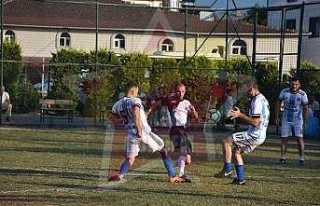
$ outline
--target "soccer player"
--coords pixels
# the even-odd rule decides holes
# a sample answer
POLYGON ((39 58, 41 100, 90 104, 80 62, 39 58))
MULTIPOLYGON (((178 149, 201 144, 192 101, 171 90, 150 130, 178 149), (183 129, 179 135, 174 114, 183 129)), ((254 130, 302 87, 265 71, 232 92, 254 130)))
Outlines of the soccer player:
POLYGON ((304 150, 303 129, 303 125, 307 119, 308 109, 308 101, 307 94, 301 89, 301 85, 299 79, 295 78, 291 79, 290 87, 282 90, 279 96, 279 100, 282 105, 284 110, 282 114, 281 124, 281 154, 280 163, 285 164, 287 163, 287 157, 286 155, 287 151, 288 137, 296 137, 298 144, 299 156, 300 154, 299 163, 300 165, 304 165, 304 150))
POLYGON ((128 130, 127 143, 126 156, 125 160, 121 163, 119 174, 111 176, 108 181, 118 181, 122 180, 124 176, 128 171, 133 164, 139 152, 141 142, 145 144, 151 148, 153 152, 158 151, 160 152, 164 165, 167 170, 170 182, 175 183, 183 182, 184 180, 176 176, 175 168, 170 158, 166 149, 165 149, 163 140, 159 136, 152 132, 150 127, 147 121, 147 118, 141 100, 138 96, 139 89, 136 84, 129 84, 127 91, 127 96, 123 97, 113 105, 112 112, 112 117, 109 119, 114 122, 122 118, 125 122, 128 130))
POLYGON ((192 115, 196 119, 198 120, 198 114, 194 107, 189 100, 184 99, 185 94, 186 92, 186 88, 184 84, 180 83, 176 86, 175 92, 168 95, 166 102, 169 110, 172 125, 169 132, 170 138, 175 148, 175 152, 179 152, 179 157, 177 162, 179 169, 179 177, 183 178, 188 182, 192 181, 186 177, 185 172, 185 165, 191 165, 191 159, 192 147, 191 142, 186 131, 187 122, 188 118, 188 115, 192 115))
POLYGON ((243 132, 239 132, 235 133, 223 140, 223 144, 224 166, 221 172, 215 175, 215 177, 228 177, 232 175, 233 166, 232 163, 232 158, 235 165, 236 172, 237 176, 233 181, 234 184, 242 185, 245 184, 244 162, 242 156, 243 152, 246 154, 253 151, 257 146, 261 145, 265 141, 267 128, 268 126, 270 113, 269 112, 269 104, 266 98, 261 94, 255 81, 251 81, 246 84, 247 94, 251 99, 250 103, 249 114, 247 115, 243 113, 236 107, 228 113, 232 119, 239 118, 245 121, 249 124, 248 130, 243 132))

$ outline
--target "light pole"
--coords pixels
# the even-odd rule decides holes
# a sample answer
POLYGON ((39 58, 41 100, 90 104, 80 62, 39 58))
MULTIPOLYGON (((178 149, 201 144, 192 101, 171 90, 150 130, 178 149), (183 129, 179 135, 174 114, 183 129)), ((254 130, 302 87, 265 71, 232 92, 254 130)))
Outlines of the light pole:
MULTIPOLYGON (((2 92, 3 84, 3 61, 4 57, 3 40, 3 32, 4 28, 3 27, 4 11, 3 4, 4 4, 3 0, 1 0, 1 21, 0 19, 1 23, 1 90, 2 92)), ((0 105, 0 126, 2 123, 2 93, 1 91, 0 100, 1 104, 0 105)))

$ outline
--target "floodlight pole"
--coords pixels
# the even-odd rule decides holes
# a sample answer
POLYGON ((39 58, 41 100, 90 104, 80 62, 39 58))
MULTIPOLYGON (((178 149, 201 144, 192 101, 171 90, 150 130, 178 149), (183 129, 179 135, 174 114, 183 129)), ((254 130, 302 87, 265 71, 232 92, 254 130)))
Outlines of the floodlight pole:
POLYGON ((225 67, 227 66, 228 56, 228 48, 229 32, 229 0, 227 0, 227 6, 226 15, 225 30, 226 30, 225 35, 225 67))
POLYGON ((99 25, 99 5, 98 0, 96 0, 96 29, 95 46, 95 66, 94 89, 95 90, 94 93, 95 99, 94 104, 94 122, 96 125, 97 121, 97 86, 98 66, 98 43, 99 25))
POLYGON ((299 33, 298 48, 297 65, 297 73, 300 70, 301 66, 301 57, 302 49, 302 45, 303 37, 302 39, 303 31, 303 26, 304 12, 305 8, 304 3, 305 5, 304 0, 300 8, 300 16, 299 29, 299 33))
MULTIPOLYGON (((1 21, 0 19, 1 23, 1 91, 4 84, 3 83, 3 64, 4 56, 3 39, 4 24, 3 19, 4 21, 4 2, 5 1, 1 0, 1 21)), ((1 103, 0 106, 0 126, 2 123, 2 95, 1 93, 0 98, 1 103)))
POLYGON ((256 53, 257 37, 257 29, 258 17, 258 13, 257 8, 255 8, 253 18, 253 49, 252 54, 253 52, 252 57, 252 75, 254 78, 255 74, 257 65, 256 62, 256 53))
POLYGON ((184 60, 186 60, 186 55, 187 57, 186 53, 187 47, 187 19, 188 11, 187 4, 184 4, 185 8, 184 24, 184 60))

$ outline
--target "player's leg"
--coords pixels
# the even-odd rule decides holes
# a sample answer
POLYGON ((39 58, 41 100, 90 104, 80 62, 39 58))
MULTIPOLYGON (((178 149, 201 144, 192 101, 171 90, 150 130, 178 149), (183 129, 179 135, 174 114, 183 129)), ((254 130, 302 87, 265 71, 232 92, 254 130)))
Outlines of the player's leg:
POLYGON ((233 139, 232 137, 228 137, 223 140, 222 147, 224 159, 224 165, 222 169, 219 173, 215 174, 215 177, 230 177, 232 174, 233 167, 232 164, 232 151, 233 139))
POLYGON ((12 113, 12 104, 9 104, 6 110, 6 112, 7 118, 6 116, 7 121, 10 121, 12 113))
POLYGON ((242 152, 240 148, 235 148, 234 153, 234 160, 236 171, 237 176, 234 180, 233 183, 237 184, 242 185, 245 183, 245 175, 244 164, 243 159, 241 154, 242 152))
POLYGON ((299 163, 300 165, 304 165, 304 141, 303 137, 297 137, 298 148, 299 152, 299 163))
POLYGON ((148 146, 153 152, 158 151, 159 151, 162 160, 165 167, 166 168, 169 179, 170 182, 175 183, 182 182, 182 180, 177 177, 176 178, 176 173, 174 165, 168 153, 168 152, 164 146, 164 143, 162 139, 156 134, 152 132, 148 132, 150 133, 143 133, 142 140, 142 142, 148 146))
POLYGON ((122 162, 120 166, 119 173, 110 177, 109 180, 110 181, 120 181, 128 172, 130 168, 133 164, 135 160, 135 157, 139 155, 138 154, 140 150, 139 144, 137 141, 133 141, 134 139, 134 137, 130 137, 132 138, 128 138, 127 145, 126 154, 127 152, 125 160, 122 162))
POLYGON ((187 183, 188 182, 191 182, 191 178, 190 180, 185 174, 185 169, 186 165, 190 165, 191 163, 192 145, 190 139, 189 140, 187 133, 183 130, 185 129, 180 129, 179 135, 180 141, 180 146, 179 144, 180 150, 180 154, 178 159, 177 162, 179 169, 179 176, 185 179, 187 183))
POLYGON ((281 131, 281 147, 280 145, 281 152, 280 163, 282 164, 286 164, 287 162, 287 153, 288 137, 291 136, 292 136, 292 132, 291 125, 289 125, 289 123, 283 120, 282 122, 281 131))

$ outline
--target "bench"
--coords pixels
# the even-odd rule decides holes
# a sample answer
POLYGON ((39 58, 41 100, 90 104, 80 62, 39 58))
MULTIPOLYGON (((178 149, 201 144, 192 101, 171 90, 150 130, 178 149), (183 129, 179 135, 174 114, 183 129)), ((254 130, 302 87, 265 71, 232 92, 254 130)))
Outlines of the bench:
POLYGON ((68 123, 72 122, 73 121, 74 111, 74 104, 72 100, 65 100, 45 99, 41 99, 40 102, 40 122, 44 122, 46 117, 53 116, 57 118, 66 118, 68 123))

